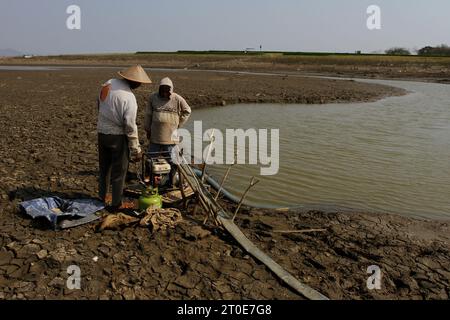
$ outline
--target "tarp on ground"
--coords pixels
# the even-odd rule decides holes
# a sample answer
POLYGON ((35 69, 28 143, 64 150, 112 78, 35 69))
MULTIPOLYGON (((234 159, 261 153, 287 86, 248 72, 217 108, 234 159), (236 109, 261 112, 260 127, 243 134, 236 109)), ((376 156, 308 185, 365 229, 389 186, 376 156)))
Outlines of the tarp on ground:
POLYGON ((98 211, 104 209, 104 204, 98 200, 92 199, 81 199, 69 200, 60 198, 55 196, 55 197, 40 198, 22 202, 19 206, 32 218, 45 217, 52 225, 56 230, 58 225, 58 220, 64 218, 83 218, 93 214, 98 211))

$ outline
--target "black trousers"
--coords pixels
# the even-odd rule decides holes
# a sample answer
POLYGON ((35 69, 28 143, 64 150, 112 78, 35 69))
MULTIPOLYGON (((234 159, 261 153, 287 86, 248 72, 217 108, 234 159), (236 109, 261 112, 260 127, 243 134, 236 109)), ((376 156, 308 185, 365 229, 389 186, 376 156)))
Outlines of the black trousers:
POLYGON ((122 198, 126 175, 129 163, 129 158, 128 139, 126 135, 107 135, 98 133, 98 140, 99 162, 99 198, 104 199, 109 189, 110 183, 112 187, 112 206, 120 206, 122 203, 122 198))

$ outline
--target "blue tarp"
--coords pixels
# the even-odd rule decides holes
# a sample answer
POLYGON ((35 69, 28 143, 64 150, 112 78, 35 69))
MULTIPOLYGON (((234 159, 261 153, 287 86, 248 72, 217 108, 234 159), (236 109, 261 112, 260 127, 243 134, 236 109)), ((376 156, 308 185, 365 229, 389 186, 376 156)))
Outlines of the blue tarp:
POLYGON ((60 218, 76 217, 83 218, 103 209, 104 209, 104 204, 98 200, 90 199, 86 199, 68 200, 57 197, 50 197, 46 198, 40 198, 22 202, 20 206, 27 214, 33 218, 44 217, 49 220, 55 229, 57 228, 57 223, 60 218))

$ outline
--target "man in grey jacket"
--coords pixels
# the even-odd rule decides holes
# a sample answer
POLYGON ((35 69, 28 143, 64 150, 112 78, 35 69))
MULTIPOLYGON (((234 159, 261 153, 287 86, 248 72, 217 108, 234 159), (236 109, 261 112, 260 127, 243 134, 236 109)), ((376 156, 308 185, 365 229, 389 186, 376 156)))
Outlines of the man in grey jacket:
POLYGON ((147 132, 147 136, 151 143, 150 148, 159 149, 172 145, 173 146, 179 142, 176 134, 176 130, 184 125, 183 124, 190 118, 191 110, 185 99, 173 91, 173 82, 167 77, 161 80, 158 92, 154 93, 150 96, 148 105, 145 111, 145 131, 147 132))
POLYGON ((99 197, 104 203, 110 184, 112 185, 112 202, 109 211, 114 211, 119 210, 122 204, 123 191, 129 160, 138 161, 141 157, 141 148, 139 143, 136 119, 138 105, 132 90, 138 88, 142 83, 147 84, 152 82, 141 66, 137 65, 129 68, 120 72, 121 79, 112 79, 106 82, 102 87, 98 100, 98 120, 97 124, 99 156, 99 197))
MULTIPOLYGON (((149 102, 145 111, 144 125, 147 137, 150 141, 149 150, 150 153, 156 153, 160 152, 171 153, 175 145, 179 143, 179 138, 177 134, 177 129, 183 126, 189 118, 191 113, 191 109, 184 98, 173 91, 173 82, 167 77, 161 80, 158 92, 152 94, 149 99, 149 102)), ((172 167, 171 177, 174 173, 174 165, 172 167)))

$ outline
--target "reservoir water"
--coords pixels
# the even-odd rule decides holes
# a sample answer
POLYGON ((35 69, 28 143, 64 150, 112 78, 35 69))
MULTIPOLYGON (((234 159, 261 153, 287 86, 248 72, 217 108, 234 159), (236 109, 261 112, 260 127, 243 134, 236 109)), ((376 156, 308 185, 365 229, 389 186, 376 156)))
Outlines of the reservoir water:
MULTIPOLYGON (((432 219, 450 219, 450 89, 449 85, 403 81, 359 80, 401 87, 409 91, 408 96, 392 97, 371 103, 304 105, 260 104, 236 105, 195 110, 187 126, 192 131, 194 120, 202 120, 203 129, 216 128, 223 132, 227 129, 272 128, 280 130, 280 168, 278 174, 271 176, 260 176, 260 166, 250 165, 234 165, 225 187, 232 193, 238 195, 244 191, 253 175, 261 180, 248 195, 248 200, 256 204, 283 206, 303 205, 350 208, 367 212, 387 212, 432 219)), ((208 168, 211 175, 220 180, 227 166, 215 165, 208 168)))

